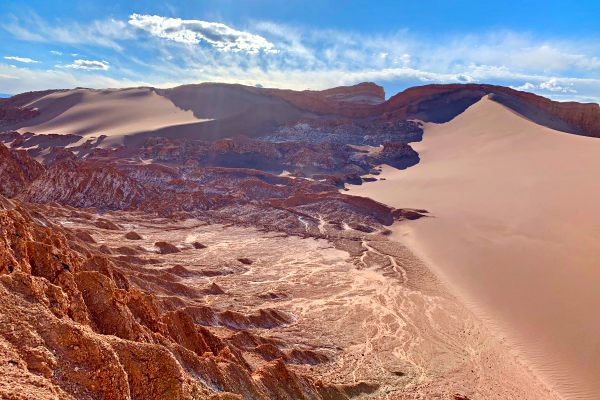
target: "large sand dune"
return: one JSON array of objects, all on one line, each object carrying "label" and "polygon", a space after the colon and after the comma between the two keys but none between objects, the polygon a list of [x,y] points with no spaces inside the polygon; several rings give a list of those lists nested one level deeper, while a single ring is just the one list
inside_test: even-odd
[{"label": "large sand dune", "polygon": [[21,131],[33,131],[38,134],[51,133],[67,133],[88,136],[107,135],[110,142],[121,141],[123,136],[155,130],[164,127],[169,127],[202,122],[203,120],[195,117],[191,111],[186,111],[177,107],[169,100],[157,94],[149,88],[134,88],[130,89],[102,90],[79,89],[55,92],[42,97],[27,105],[40,109],[42,113],[22,127]]},{"label": "large sand dune", "polygon": [[38,117],[7,127],[22,132],[30,131],[39,134],[75,134],[90,137],[107,136],[102,145],[137,143],[149,136],[182,137],[210,140],[242,134],[252,136],[263,134],[282,124],[300,119],[305,113],[282,99],[262,93],[257,93],[238,85],[204,84],[183,86],[165,90],[150,88],[109,89],[105,90],[79,89],[56,91],[41,96],[25,104],[40,111]]},{"label": "large sand dune", "polygon": [[351,188],[350,194],[370,197],[396,207],[426,208],[431,212],[431,217],[404,224],[395,231],[399,239],[407,243],[428,262],[455,290],[458,294],[503,335],[544,380],[567,399],[600,399],[600,267],[600,181],[600,140],[563,133],[538,125],[486,96],[450,122],[442,124],[426,124],[423,142],[414,146],[421,156],[420,164],[407,170],[384,169],[385,180]]}]

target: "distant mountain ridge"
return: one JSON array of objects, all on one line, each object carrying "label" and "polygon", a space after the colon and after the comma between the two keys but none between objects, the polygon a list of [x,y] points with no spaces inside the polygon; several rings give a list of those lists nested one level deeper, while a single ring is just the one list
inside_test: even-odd
[{"label": "distant mountain ridge", "polygon": [[486,95],[538,124],[569,133],[600,138],[600,105],[593,103],[558,102],[533,94],[506,87],[483,84],[436,84],[409,88],[385,100],[384,88],[368,82],[318,91],[307,90],[303,91],[252,87],[235,84],[207,83],[180,86],[168,89],[158,89],[149,87],[99,90],[80,88],[69,90],[54,90],[23,93],[7,99],[0,99],[0,130],[27,130],[38,133],[63,133],[87,135],[127,136],[130,143],[149,136],[170,137],[184,137],[208,140],[215,140],[240,134],[251,137],[258,137],[272,134],[278,127],[292,125],[305,120],[325,122],[340,121],[351,123],[362,121],[397,121],[411,119],[439,123],[449,121]]}]

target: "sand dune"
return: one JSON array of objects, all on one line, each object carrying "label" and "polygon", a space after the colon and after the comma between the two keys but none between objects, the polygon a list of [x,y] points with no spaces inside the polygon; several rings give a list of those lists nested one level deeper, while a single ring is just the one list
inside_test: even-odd
[{"label": "sand dune", "polygon": [[89,137],[108,136],[101,145],[123,144],[135,144],[149,136],[172,137],[185,137],[206,140],[212,140],[241,134],[254,136],[270,132],[278,126],[302,118],[306,113],[282,99],[263,93],[254,92],[240,85],[203,84],[182,86],[171,89],[138,88],[101,90],[81,89],[55,91],[28,102],[22,106],[37,108],[41,114],[32,119],[6,127],[21,132],[31,131],[40,134],[75,134]]},{"label": "sand dune", "polygon": [[206,121],[195,117],[191,111],[185,111],[177,107],[169,100],[155,93],[151,88],[133,88],[117,90],[101,90],[79,89],[55,92],[31,102],[28,106],[35,107],[42,111],[41,115],[29,121],[18,130],[23,131],[33,131],[39,134],[50,133],[66,133],[90,136],[97,136],[104,135],[108,136],[107,143],[121,142],[124,136],[158,129],[164,127],[181,125]]},{"label": "sand dune", "polygon": [[450,284],[458,294],[503,335],[542,378],[566,399],[600,399],[600,319],[596,316],[600,305],[600,185],[600,140],[567,134],[535,124],[486,96],[450,122],[442,124],[426,124],[423,142],[414,146],[422,158],[419,165],[403,171],[385,167],[383,175],[386,180],[353,187],[349,193],[370,197],[396,207],[426,208],[432,216],[396,228],[396,235],[431,264],[438,274]]}]

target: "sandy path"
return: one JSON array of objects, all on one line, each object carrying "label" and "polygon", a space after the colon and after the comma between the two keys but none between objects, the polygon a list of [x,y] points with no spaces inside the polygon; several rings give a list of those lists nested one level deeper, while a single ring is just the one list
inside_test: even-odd
[{"label": "sandy path", "polygon": [[600,399],[600,319],[596,316],[600,305],[600,196],[600,140],[561,133],[533,123],[485,97],[455,119],[445,124],[427,124],[423,142],[414,145],[421,157],[421,163],[405,171],[383,168],[386,180],[352,187],[350,194],[367,196],[397,207],[427,208],[433,217],[398,226],[396,235],[436,268],[437,272],[473,307],[514,344],[541,375],[567,399]]}]

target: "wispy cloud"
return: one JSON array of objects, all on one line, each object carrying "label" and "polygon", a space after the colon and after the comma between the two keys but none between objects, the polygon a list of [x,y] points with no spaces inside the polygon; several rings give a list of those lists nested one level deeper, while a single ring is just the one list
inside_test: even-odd
[{"label": "wispy cloud", "polygon": [[499,31],[475,34],[459,34],[431,39],[403,30],[381,34],[373,34],[285,25],[267,21],[248,21],[242,30],[216,21],[187,20],[154,15],[132,14],[128,20],[101,19],[84,25],[76,22],[45,21],[35,15],[30,19],[7,18],[8,22],[0,24],[20,40],[60,43],[65,54],[79,53],[92,55],[90,60],[80,56],[67,69],[86,73],[74,76],[82,80],[77,86],[89,86],[87,79],[93,71],[102,72],[113,77],[116,82],[138,81],[142,76],[150,85],[163,86],[206,81],[217,81],[298,89],[318,89],[367,81],[375,81],[395,89],[427,83],[471,82],[492,83],[509,86],[559,99],[600,99],[600,42],[584,39],[559,40],[535,37],[530,34],[507,31]]},{"label": "wispy cloud", "polygon": [[539,84],[539,88],[553,92],[570,93],[577,93],[577,91],[572,88],[572,84],[567,83],[565,84],[560,82],[559,78],[552,78]]},{"label": "wispy cloud", "polygon": [[19,79],[19,77],[12,75],[0,73],[0,80],[12,80]]},{"label": "wispy cloud", "polygon": [[98,88],[145,86],[151,84],[142,80],[115,79],[92,71],[85,71],[74,69],[59,69],[43,70],[20,67],[14,68],[8,65],[0,63],[0,86],[5,93],[19,93],[27,91],[56,88],[54,89],[67,88],[73,88],[79,86]]},{"label": "wispy cloud", "polygon": [[65,66],[67,68],[77,69],[84,70],[102,70],[104,71],[109,70],[110,67],[108,62],[104,61],[90,60],[76,59],[73,63]]},{"label": "wispy cloud", "polygon": [[236,30],[222,23],[197,20],[184,20],[177,18],[170,18],[154,15],[148,15],[132,14],[129,20],[129,24],[135,27],[143,30],[154,36],[180,43],[187,44],[197,44],[204,42],[222,51],[243,51],[249,53],[258,53],[259,51],[272,52],[276,52],[273,44],[263,37],[258,35],[243,31]]},{"label": "wispy cloud", "polygon": [[26,41],[53,43],[59,43],[75,45],[89,45],[109,48],[120,51],[124,48],[118,42],[133,38],[131,30],[126,22],[113,19],[96,20],[88,24],[82,24],[70,21],[60,21],[48,22],[32,12],[26,18],[20,19],[13,16],[0,23],[0,27],[12,34],[16,38]]},{"label": "wispy cloud", "polygon": [[5,56],[4,59],[12,61],[14,61],[22,63],[37,63],[39,62],[30,58],[25,57],[13,56]]}]

